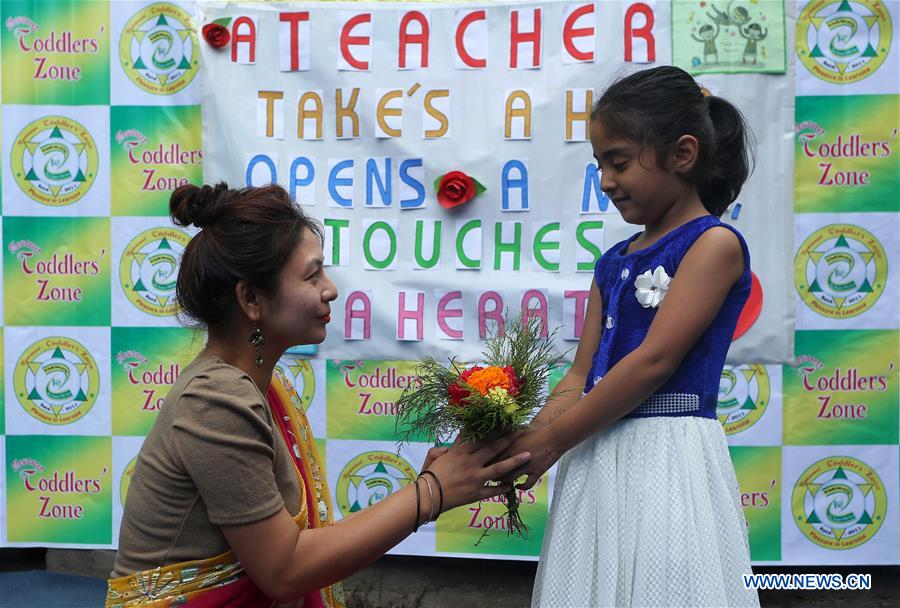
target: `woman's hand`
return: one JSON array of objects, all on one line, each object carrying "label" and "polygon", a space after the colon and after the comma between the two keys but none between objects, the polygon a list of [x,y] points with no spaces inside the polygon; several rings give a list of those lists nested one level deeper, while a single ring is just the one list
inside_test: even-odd
[{"label": "woman's hand", "polygon": [[517,433],[515,441],[507,448],[509,453],[527,452],[531,454],[530,460],[524,465],[512,471],[510,475],[501,479],[514,481],[523,475],[528,475],[526,482],[515,486],[520,489],[527,490],[534,486],[547,470],[555,464],[565,451],[554,443],[550,425],[537,428],[529,427]]},{"label": "woman's hand", "polygon": [[[440,481],[443,492],[443,511],[462,505],[503,494],[512,489],[512,484],[485,485],[491,481],[507,478],[512,471],[525,465],[532,456],[518,449],[512,456],[496,462],[491,461],[509,448],[515,438],[511,434],[496,439],[467,443],[458,442],[444,452],[436,456],[430,463],[427,456],[425,469],[430,470]],[[434,451],[443,448],[432,448],[429,452],[429,458]]]}]

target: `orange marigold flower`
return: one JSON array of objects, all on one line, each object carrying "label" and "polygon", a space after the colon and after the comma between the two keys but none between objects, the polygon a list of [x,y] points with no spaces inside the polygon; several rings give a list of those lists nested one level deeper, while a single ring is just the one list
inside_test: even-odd
[{"label": "orange marigold flower", "polygon": [[504,369],[496,366],[489,366],[470,375],[465,381],[484,396],[491,388],[498,387],[509,390],[513,388],[510,378]]}]

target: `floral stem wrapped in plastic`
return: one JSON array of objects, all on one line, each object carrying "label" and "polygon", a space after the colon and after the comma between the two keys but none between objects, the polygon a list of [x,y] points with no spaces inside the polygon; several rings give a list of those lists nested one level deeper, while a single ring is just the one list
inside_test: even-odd
[{"label": "floral stem wrapped in plastic", "polygon": [[[544,336],[540,319],[517,319],[507,324],[506,332],[499,332],[488,339],[482,354],[483,364],[463,369],[453,357],[448,368],[429,356],[420,363],[416,371],[419,382],[406,388],[398,401],[397,431],[402,443],[425,433],[439,441],[445,441],[457,433],[462,441],[477,441],[523,428],[541,405],[550,371],[561,362],[562,356],[556,352],[552,344],[554,332]],[[507,507],[508,533],[526,537],[528,530],[518,510],[517,490],[513,488],[504,495]]]}]

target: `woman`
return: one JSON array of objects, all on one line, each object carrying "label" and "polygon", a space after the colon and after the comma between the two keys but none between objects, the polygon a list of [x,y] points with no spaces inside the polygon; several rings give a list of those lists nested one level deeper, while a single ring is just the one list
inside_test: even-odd
[{"label": "woman", "polygon": [[282,603],[309,608],[344,606],[339,580],[362,569],[442,511],[509,491],[509,485],[485,485],[528,461],[527,453],[487,465],[512,442],[509,437],[478,444],[462,444],[430,450],[421,474],[414,482],[375,505],[333,524],[331,501],[314,440],[293,387],[273,369],[278,359],[291,345],[323,342],[336,289],[324,270],[320,227],[302,212],[280,186],[234,190],[221,183],[214,187],[183,186],[172,194],[169,213],[176,224],[201,228],[184,251],[177,282],[177,298],[185,317],[208,332],[207,346],[178,378],[140,452],[125,505],[116,564],[109,585],[106,606],[264,607]]}]

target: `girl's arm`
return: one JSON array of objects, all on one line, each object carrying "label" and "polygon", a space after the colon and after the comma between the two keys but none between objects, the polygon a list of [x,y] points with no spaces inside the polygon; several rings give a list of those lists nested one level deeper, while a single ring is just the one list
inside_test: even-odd
[{"label": "girl's arm", "polygon": [[529,489],[563,453],[604,429],[638,406],[666,382],[677,369],[690,349],[716,316],[727,294],[744,270],[743,252],[737,237],[727,228],[712,228],[700,236],[684,257],[646,336],[640,346],[618,362],[589,393],[552,423],[522,437],[510,449],[516,451],[527,450],[533,455],[532,460],[513,475],[529,474],[528,480],[519,487]]},{"label": "girl's arm", "polygon": [[[284,509],[261,521],[248,524],[222,527],[223,534],[252,581],[270,598],[280,603],[288,603],[315,589],[322,588],[361,570],[412,533],[418,511],[418,525],[426,522],[432,509],[438,515],[439,490],[429,475],[358,513],[341,525],[300,531],[288,512]],[[488,481],[506,476],[510,471],[526,462],[530,455],[520,454],[493,464],[486,464],[510,445],[512,439],[508,436],[491,441],[456,445],[433,461],[429,469],[439,478],[443,489],[443,510],[495,496],[511,489],[510,485],[485,486]],[[429,497],[426,480],[431,483],[433,503]],[[415,483],[419,486],[417,508]]]},{"label": "girl's arm", "polygon": [[587,375],[591,369],[593,356],[602,335],[602,297],[596,282],[592,280],[583,328],[572,366],[548,398],[545,404],[531,422],[531,427],[538,428],[548,425],[558,418],[579,400],[586,381]]}]

